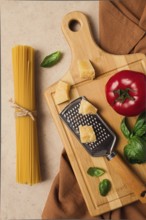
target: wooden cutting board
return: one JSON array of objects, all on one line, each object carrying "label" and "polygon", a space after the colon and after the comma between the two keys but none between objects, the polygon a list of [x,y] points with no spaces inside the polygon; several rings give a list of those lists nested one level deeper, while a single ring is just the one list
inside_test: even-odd
[{"label": "wooden cutting board", "polygon": [[[120,130],[120,124],[123,117],[116,113],[108,104],[105,97],[105,85],[109,78],[118,71],[128,69],[146,73],[146,59],[144,54],[116,55],[109,54],[102,50],[94,41],[92,37],[88,21],[86,16],[80,12],[71,12],[64,17],[62,23],[62,29],[72,51],[72,61],[69,69],[66,74],[62,78],[62,80],[71,84],[71,90],[70,95],[72,100],[80,96],[84,96],[99,109],[99,113],[116,133],[118,138],[118,141],[116,145],[116,150],[123,156],[123,149],[127,142]],[[73,169],[87,206],[90,213],[93,216],[99,215],[109,211],[123,206],[137,200],[135,196],[124,183],[120,176],[114,172],[107,159],[103,158],[91,157],[84,149],[75,137],[60,119],[59,114],[61,111],[69,102],[58,105],[55,104],[54,96],[56,84],[56,82],[45,91],[45,96],[50,110],[69,158]],[[89,59],[95,68],[96,74],[96,79],[92,80],[82,80],[79,76],[77,65],[78,59],[82,60],[85,59]],[[108,178],[112,184],[112,188],[109,194],[105,197],[100,196],[98,189],[98,182],[104,178]],[[100,167],[106,170],[106,172],[101,178],[90,177],[87,173],[88,168],[93,166]],[[139,179],[146,183],[146,165],[131,165],[133,171],[137,173]],[[72,28],[73,23],[78,23],[79,29],[76,31]],[[132,126],[137,118],[131,117],[130,120]],[[131,166],[128,163],[127,166]]]}]

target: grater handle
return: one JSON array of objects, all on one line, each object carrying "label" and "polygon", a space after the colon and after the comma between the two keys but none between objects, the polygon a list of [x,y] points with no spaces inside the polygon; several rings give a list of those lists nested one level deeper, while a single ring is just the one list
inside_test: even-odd
[{"label": "grater handle", "polygon": [[138,176],[132,171],[130,167],[127,166],[121,157],[117,154],[115,155],[117,156],[112,157],[110,161],[109,162],[112,166],[112,167],[115,171],[117,173],[120,175],[124,182],[136,196],[142,203],[146,203],[146,187],[143,182],[141,182]]}]

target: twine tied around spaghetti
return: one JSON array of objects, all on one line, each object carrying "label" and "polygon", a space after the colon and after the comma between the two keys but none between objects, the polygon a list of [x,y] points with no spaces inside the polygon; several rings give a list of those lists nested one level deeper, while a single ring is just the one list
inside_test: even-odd
[{"label": "twine tied around spaghetti", "polygon": [[8,101],[11,102],[13,105],[10,107],[17,109],[15,110],[19,110],[15,112],[15,116],[18,117],[23,117],[27,116],[31,117],[32,120],[35,121],[36,113],[36,111],[31,111],[21,106],[15,102],[11,99]]}]

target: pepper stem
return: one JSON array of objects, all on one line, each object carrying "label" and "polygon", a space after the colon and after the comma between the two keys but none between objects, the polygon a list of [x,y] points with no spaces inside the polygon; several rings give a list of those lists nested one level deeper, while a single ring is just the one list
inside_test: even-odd
[{"label": "pepper stem", "polygon": [[129,90],[130,91],[134,92],[135,91],[130,88],[125,88],[127,89],[118,89],[113,91],[115,95],[116,94],[120,95],[116,98],[118,99],[115,99],[115,102],[119,102],[123,103],[126,99],[133,100],[135,100],[134,97],[133,97],[129,94]]}]

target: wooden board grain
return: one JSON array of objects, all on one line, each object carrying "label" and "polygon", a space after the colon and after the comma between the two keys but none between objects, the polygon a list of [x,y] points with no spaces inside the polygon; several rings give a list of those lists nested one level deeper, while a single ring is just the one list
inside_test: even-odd
[{"label": "wooden board grain", "polygon": [[[71,84],[71,101],[80,96],[85,96],[99,109],[99,113],[115,132],[118,137],[118,141],[116,144],[116,148],[119,154],[123,155],[123,149],[127,142],[120,130],[120,124],[123,117],[116,113],[107,103],[105,96],[105,85],[109,78],[118,71],[128,69],[146,73],[146,59],[144,54],[116,55],[108,54],[96,45],[91,35],[88,21],[85,15],[80,12],[71,12],[64,17],[62,24],[62,29],[69,44],[72,51],[72,62],[70,67],[66,74],[61,79]],[[55,104],[54,96],[56,83],[49,87],[45,92],[45,96],[50,110],[69,158],[81,190],[89,211],[92,216],[96,216],[109,211],[133,202],[137,200],[134,194],[125,184],[121,178],[112,168],[108,161],[104,158],[91,157],[84,149],[75,137],[60,119],[59,114],[61,111],[69,102],[58,105]],[[79,76],[77,65],[78,59],[89,59],[95,68],[96,74],[96,80],[82,80]],[[104,178],[108,178],[112,183],[112,188],[107,197],[101,197],[98,191],[98,182]],[[102,177],[96,178],[87,175],[87,169],[93,166],[101,167],[107,171]],[[132,165],[133,172],[136,172],[140,180],[146,183],[146,165]],[[70,29],[70,23],[75,20],[80,23],[80,28],[77,32]],[[133,125],[137,117],[131,117],[130,120],[131,125]],[[127,166],[131,166],[128,163]]]}]

